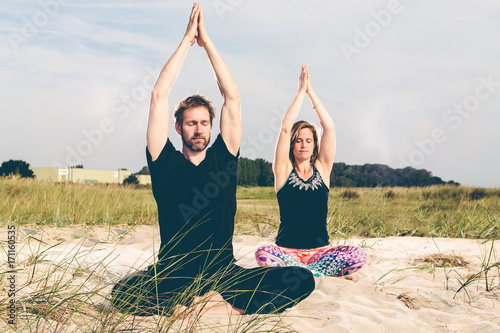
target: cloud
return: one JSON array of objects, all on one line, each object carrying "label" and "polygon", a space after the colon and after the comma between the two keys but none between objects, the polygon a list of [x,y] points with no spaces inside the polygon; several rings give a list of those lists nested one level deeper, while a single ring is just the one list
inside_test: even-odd
[{"label": "cloud", "polygon": [[[415,167],[428,169],[443,178],[480,186],[500,186],[493,162],[499,135],[494,127],[500,88],[454,130],[442,117],[445,112],[474,93],[479,78],[491,75],[495,81],[500,81],[498,62],[500,46],[496,41],[500,20],[500,6],[494,1],[471,3],[465,1],[421,2],[399,1],[400,12],[391,16],[389,24],[380,27],[380,31],[348,61],[340,46],[343,42],[356,46],[356,34],[377,22],[375,16],[389,9],[391,1],[333,3],[326,0],[312,3],[283,1],[202,1],[207,28],[219,51],[231,69],[242,96],[243,135],[247,145],[254,139],[271,134],[277,136],[275,120],[288,106],[296,92],[300,64],[309,65],[313,87],[337,124],[338,151],[336,161],[361,164],[378,162],[398,167],[402,155],[406,160],[418,147],[415,142],[429,139],[436,128],[444,129],[448,140],[440,144]],[[145,130],[149,98],[142,82],[147,75],[150,87],[160,68],[175,49],[183,36],[191,4],[183,1],[126,1],[83,2],[67,1],[50,18],[14,50],[8,36],[15,34],[22,37],[22,28],[44,9],[39,2],[25,3],[7,2],[1,4],[0,92],[6,120],[0,124],[1,135],[15,140],[1,140],[0,161],[15,157],[27,160],[32,166],[49,166],[55,161],[64,163],[68,155],[68,148],[73,149],[87,137],[83,134],[98,128],[102,119],[109,119],[115,127],[82,160],[86,167],[127,168],[135,172],[144,165]],[[188,94],[199,92],[210,97],[219,109],[222,102],[215,83],[213,72],[202,49],[194,45],[188,53],[169,100],[171,108]],[[257,142],[259,157],[272,160],[275,138],[268,142]],[[299,118],[317,122],[309,101],[305,99]],[[128,115],[122,119],[116,109],[128,106]],[[230,7],[217,7],[222,2]],[[132,94],[139,98],[129,101]]]}]

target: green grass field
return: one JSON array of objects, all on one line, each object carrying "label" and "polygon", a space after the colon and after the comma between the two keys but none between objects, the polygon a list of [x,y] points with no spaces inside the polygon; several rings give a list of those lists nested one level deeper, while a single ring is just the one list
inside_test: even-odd
[{"label": "green grass field", "polygon": [[[484,189],[450,186],[435,186],[426,188],[330,188],[328,223],[330,235],[335,238],[344,238],[353,236],[368,237],[403,236],[419,236],[496,239],[500,238],[500,189]],[[0,227],[11,223],[22,224],[62,226],[81,225],[118,225],[157,224],[156,205],[150,188],[114,185],[63,184],[14,178],[0,178]],[[244,234],[275,235],[279,224],[279,211],[274,190],[270,187],[239,187],[237,191],[238,210],[236,216],[236,233]]]}]

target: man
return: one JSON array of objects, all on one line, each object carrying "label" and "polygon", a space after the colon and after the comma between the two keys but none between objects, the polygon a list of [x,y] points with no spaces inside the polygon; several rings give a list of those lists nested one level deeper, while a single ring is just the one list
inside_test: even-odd
[{"label": "man", "polygon": [[[188,26],[183,40],[162,69],[152,93],[147,133],[147,159],[152,179],[152,189],[158,208],[161,242],[157,263],[145,271],[135,273],[124,278],[113,289],[113,305],[122,311],[140,315],[170,313],[180,307],[204,308],[206,312],[235,314],[280,312],[308,296],[314,288],[314,280],[310,272],[299,267],[245,269],[234,264],[232,242],[236,204],[236,173],[241,137],[241,122],[239,93],[228,68],[207,34],[200,5],[194,3]],[[220,116],[220,132],[211,147],[207,148],[211,138],[210,132],[215,114],[210,102],[200,95],[190,96],[180,103],[174,114],[176,132],[182,137],[182,152],[176,151],[168,137],[169,123],[168,97],[188,49],[196,42],[205,50],[216,75],[218,85],[224,100]]]}]

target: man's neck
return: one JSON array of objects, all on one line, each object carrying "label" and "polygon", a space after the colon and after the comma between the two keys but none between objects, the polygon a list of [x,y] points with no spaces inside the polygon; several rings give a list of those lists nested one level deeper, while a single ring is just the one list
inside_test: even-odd
[{"label": "man's neck", "polygon": [[183,144],[182,151],[183,154],[185,158],[195,165],[198,165],[205,159],[206,155],[206,148],[201,151],[199,151],[195,152],[188,148]]}]

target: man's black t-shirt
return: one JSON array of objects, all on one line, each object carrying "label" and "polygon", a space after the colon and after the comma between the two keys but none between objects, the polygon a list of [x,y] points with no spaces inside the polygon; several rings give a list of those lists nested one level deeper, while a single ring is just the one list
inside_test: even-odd
[{"label": "man's black t-shirt", "polygon": [[147,161],[151,176],[153,194],[157,203],[161,238],[161,249],[158,257],[160,262],[164,261],[168,258],[182,256],[184,262],[198,266],[202,266],[214,260],[223,265],[234,260],[232,242],[234,227],[234,218],[236,211],[236,176],[238,156],[233,156],[228,150],[222,138],[219,134],[211,147],[207,149],[205,159],[197,166],[186,159],[180,151],[176,150],[169,139],[157,159],[153,162],[148,149],[146,148]]}]

